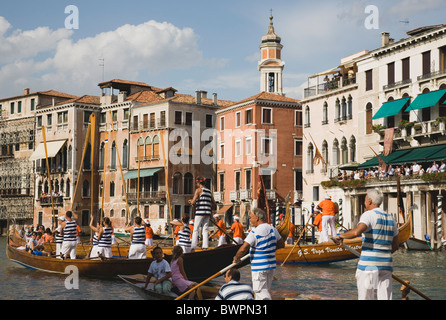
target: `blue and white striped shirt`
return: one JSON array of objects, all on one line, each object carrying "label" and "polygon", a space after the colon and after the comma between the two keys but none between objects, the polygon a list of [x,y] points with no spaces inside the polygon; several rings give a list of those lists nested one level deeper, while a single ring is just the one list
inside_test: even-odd
[{"label": "blue and white striped shirt", "polygon": [[276,258],[275,256],[276,252],[277,242],[281,237],[277,229],[273,227],[266,223],[262,223],[251,231],[244,241],[250,244],[251,270],[254,271],[262,271],[271,270],[276,268]]},{"label": "blue and white striped shirt", "polygon": [[105,227],[103,230],[103,232],[100,239],[99,238],[99,242],[98,246],[101,247],[111,247],[113,229]]},{"label": "blue and white striped shirt", "polygon": [[132,244],[145,244],[145,226],[137,227],[135,226],[133,230],[132,240]]},{"label": "blue and white striped shirt", "polygon": [[237,282],[237,281],[232,280],[222,286],[218,294],[214,300],[254,300],[254,294],[252,288],[248,285]]},{"label": "blue and white striped shirt", "polygon": [[64,242],[69,241],[76,241],[76,229],[77,225],[75,221],[66,221],[66,224],[63,230],[63,240]]},{"label": "blue and white striped shirt", "polygon": [[185,226],[183,230],[178,232],[179,242],[179,246],[186,247],[191,247],[191,243],[192,241],[190,237],[191,233],[190,228],[188,225],[183,225]]},{"label": "blue and white striped shirt", "polygon": [[393,271],[392,256],[391,252],[393,239],[398,233],[397,227],[392,215],[381,211],[377,209],[366,211],[360,218],[360,223],[364,223],[367,227],[366,231],[363,234],[363,241],[360,259],[358,263],[358,270],[384,270]]},{"label": "blue and white striped shirt", "polygon": [[212,194],[210,190],[204,187],[202,187],[202,192],[198,199],[197,198],[195,216],[210,216],[212,211],[211,202],[212,204]]}]

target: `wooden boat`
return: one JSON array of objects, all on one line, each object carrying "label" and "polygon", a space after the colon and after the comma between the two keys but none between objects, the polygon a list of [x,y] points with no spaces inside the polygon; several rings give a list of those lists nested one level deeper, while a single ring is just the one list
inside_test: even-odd
[{"label": "wooden boat", "polygon": [[409,250],[414,250],[429,251],[434,250],[430,246],[426,240],[422,240],[412,237],[406,241],[406,248]]},{"label": "wooden boat", "polygon": [[[145,259],[128,259],[124,256],[120,256],[101,260],[84,258],[89,255],[80,255],[78,250],[78,259],[73,260],[69,259],[64,260],[57,258],[33,255],[22,249],[24,244],[15,242],[8,236],[7,251],[7,255],[9,259],[26,267],[38,270],[57,273],[64,273],[67,266],[73,265],[77,267],[80,275],[99,277],[113,277],[119,274],[126,275],[131,274],[146,273],[153,259],[152,257]],[[201,281],[211,276],[231,263],[240,245],[225,245],[221,247],[189,253],[183,255],[185,271],[191,281]],[[171,247],[166,250],[163,247],[164,257],[169,263],[171,260]],[[248,263],[239,266],[242,267]]]},{"label": "wooden boat", "polygon": [[[277,263],[282,263],[286,259],[292,249],[290,257],[286,260],[285,264],[302,264],[307,265],[328,263],[348,260],[358,258],[347,250],[330,241],[318,244],[305,244],[296,246],[293,251],[294,245],[287,245],[283,248],[276,251],[276,259]],[[407,241],[410,237],[412,232],[412,220],[409,214],[409,217],[406,222],[399,229],[398,239],[400,245]],[[362,243],[362,237],[358,237],[353,239],[344,240],[344,243],[359,252],[361,251]]]},{"label": "wooden boat", "polygon": [[15,243],[8,237],[7,250],[7,257],[12,261],[31,269],[60,274],[69,273],[67,267],[76,267],[80,276],[105,277],[113,277],[119,274],[125,274],[146,273],[153,259],[152,258],[132,260],[124,258],[98,259],[81,259],[85,256],[77,256],[80,258],[75,260],[67,259],[63,260],[59,258],[53,257],[37,256],[25,251],[23,247],[19,244]]},{"label": "wooden boat", "polygon": [[[137,274],[133,275],[119,275],[117,276],[135,290],[135,292],[143,298],[149,300],[173,300],[178,296],[176,293],[172,292],[161,294],[158,293],[153,290],[153,284],[149,284],[148,288],[143,289],[146,280],[145,275],[141,274]],[[195,300],[210,300],[214,300],[218,293],[219,289],[215,287],[207,286],[201,286],[200,290],[202,297],[201,299],[195,293]]]}]

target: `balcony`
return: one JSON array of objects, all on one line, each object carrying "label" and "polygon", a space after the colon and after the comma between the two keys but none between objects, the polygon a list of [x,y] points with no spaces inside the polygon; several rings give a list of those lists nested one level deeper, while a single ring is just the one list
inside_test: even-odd
[{"label": "balcony", "polygon": [[352,85],[356,84],[356,79],[355,77],[351,78],[345,77],[339,77],[314,86],[309,87],[304,89],[304,98],[326,93],[342,88]]},{"label": "balcony", "polygon": [[250,189],[244,189],[240,190],[240,200],[243,201],[248,201],[252,199],[252,190]]},{"label": "balcony", "polygon": [[[166,192],[164,191],[148,191],[144,192],[140,192],[139,195],[139,201],[144,202],[150,202],[154,203],[159,202],[164,202],[166,199]],[[136,203],[137,199],[138,193],[134,192],[135,193],[129,193],[127,194],[127,198],[129,202]]]},{"label": "balcony", "polygon": [[51,197],[49,196],[43,196],[41,197],[36,201],[40,202],[40,206],[43,207],[47,207],[52,206],[53,203],[55,207],[56,206],[63,206],[63,196],[61,195],[57,195],[59,196],[53,196],[53,201],[51,201]]},{"label": "balcony", "polygon": [[386,91],[395,90],[393,89],[399,88],[410,85],[412,83],[412,79],[407,79],[400,81],[396,82],[386,85],[383,86],[383,90]]},{"label": "balcony", "polygon": [[230,192],[230,199],[228,199],[232,202],[233,201],[239,201],[240,199],[240,190],[233,190],[231,191]]},{"label": "balcony", "polygon": [[441,70],[437,71],[422,75],[417,77],[417,81],[420,82],[425,82],[435,79],[446,77],[446,70]]},{"label": "balcony", "polygon": [[214,192],[213,195],[215,201],[218,202],[222,202],[223,204],[224,200],[224,192]]},{"label": "balcony", "polygon": [[293,203],[295,203],[303,200],[303,191],[301,190],[294,190],[293,197]]}]

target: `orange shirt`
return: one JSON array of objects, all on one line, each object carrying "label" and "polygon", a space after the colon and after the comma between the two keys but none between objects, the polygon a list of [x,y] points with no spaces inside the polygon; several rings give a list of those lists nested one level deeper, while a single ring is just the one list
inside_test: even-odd
[{"label": "orange shirt", "polygon": [[218,220],[220,221],[216,224],[221,228],[218,228],[218,234],[217,232],[218,236],[226,235],[225,234],[224,232],[219,229],[222,228],[220,229],[225,230],[225,226],[223,220]]},{"label": "orange shirt", "polygon": [[81,227],[80,229],[79,225],[76,225],[76,236],[80,236],[79,235],[81,232]]},{"label": "orange shirt", "polygon": [[153,229],[150,227],[146,227],[145,229],[145,233],[146,239],[153,239],[154,233],[153,234]]},{"label": "orange shirt", "polygon": [[241,223],[237,221],[236,221],[232,224],[231,229],[233,232],[233,236],[234,238],[238,237],[239,238],[243,238],[243,227]]},{"label": "orange shirt", "polygon": [[190,224],[189,223],[190,233],[190,237],[192,240],[193,235],[194,225]]},{"label": "orange shirt", "polygon": [[294,224],[290,222],[290,227],[288,237],[292,238],[294,234],[295,228]]},{"label": "orange shirt", "polygon": [[322,231],[322,215],[320,212],[315,218],[313,224],[317,226],[318,227],[318,231]]},{"label": "orange shirt", "polygon": [[179,240],[179,234],[178,236],[179,230],[179,226],[176,226],[174,233],[176,236],[176,240]]},{"label": "orange shirt", "polygon": [[332,201],[327,199],[320,202],[318,206],[322,212],[322,216],[323,215],[335,216],[335,215],[338,211],[337,205]]}]

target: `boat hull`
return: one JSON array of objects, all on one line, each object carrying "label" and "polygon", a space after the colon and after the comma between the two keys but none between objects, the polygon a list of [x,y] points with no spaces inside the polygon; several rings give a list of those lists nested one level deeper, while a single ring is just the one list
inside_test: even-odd
[{"label": "boat hull", "polygon": [[[324,264],[333,262],[344,261],[358,258],[354,254],[330,241],[328,242],[317,244],[309,244],[297,246],[291,245],[287,245],[283,248],[276,251],[276,259],[277,263],[282,263],[286,260],[285,264],[302,264],[307,265],[320,264]],[[407,241],[409,239],[412,232],[412,221],[410,217],[399,229],[398,240],[400,245]],[[353,239],[344,240],[344,243],[351,247],[360,253],[362,245],[362,237],[358,237]]]}]

